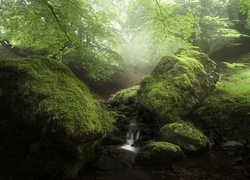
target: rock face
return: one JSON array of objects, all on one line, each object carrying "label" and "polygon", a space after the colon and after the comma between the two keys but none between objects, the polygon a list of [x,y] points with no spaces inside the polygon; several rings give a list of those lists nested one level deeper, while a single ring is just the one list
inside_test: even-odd
[{"label": "rock face", "polygon": [[0,169],[0,177],[10,179],[27,179],[31,177],[35,179],[49,179],[52,177],[67,178],[76,176],[80,168],[84,166],[93,156],[93,148],[96,142],[113,129],[112,121],[108,113],[102,109],[100,105],[92,99],[88,89],[83,83],[79,81],[67,67],[60,63],[43,57],[30,57],[25,59],[5,60],[0,60],[0,146],[0,158],[1,162]]},{"label": "rock face", "polygon": [[184,159],[185,157],[184,153],[183,152],[179,146],[166,142],[152,142],[148,144],[140,150],[135,159],[136,163],[143,165],[157,165],[164,164],[168,165],[172,162],[176,160]]},{"label": "rock face", "polygon": [[138,97],[140,104],[149,110],[155,113],[155,116],[159,118],[163,124],[174,122],[182,117],[188,113],[198,104],[215,88],[215,84],[218,79],[218,72],[216,64],[212,61],[204,54],[196,51],[190,50],[180,50],[174,55],[167,56],[162,59],[155,68],[150,75],[142,80],[140,84],[140,96]]},{"label": "rock face", "polygon": [[160,132],[162,141],[170,142],[181,147],[184,151],[184,152],[191,153],[201,152],[209,150],[211,146],[211,144],[208,138],[201,132],[195,128],[184,123],[171,123],[161,128]]}]

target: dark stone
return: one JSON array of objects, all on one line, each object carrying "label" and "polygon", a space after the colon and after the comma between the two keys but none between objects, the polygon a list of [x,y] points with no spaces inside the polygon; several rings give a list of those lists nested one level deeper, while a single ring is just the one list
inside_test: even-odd
[{"label": "dark stone", "polygon": [[105,155],[101,155],[91,166],[102,170],[111,170],[124,168],[125,166],[121,161],[115,158]]}]

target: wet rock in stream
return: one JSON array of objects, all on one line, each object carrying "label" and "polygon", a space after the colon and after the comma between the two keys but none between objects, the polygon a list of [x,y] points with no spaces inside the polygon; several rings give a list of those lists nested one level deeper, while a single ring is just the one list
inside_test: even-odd
[{"label": "wet rock in stream", "polygon": [[97,169],[104,170],[109,170],[120,169],[125,167],[125,164],[120,161],[119,159],[105,155],[101,155],[96,161],[91,164],[91,166]]}]

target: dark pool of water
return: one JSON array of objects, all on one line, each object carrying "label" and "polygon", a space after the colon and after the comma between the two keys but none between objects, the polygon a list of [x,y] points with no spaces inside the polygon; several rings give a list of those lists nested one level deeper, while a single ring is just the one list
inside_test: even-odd
[{"label": "dark pool of water", "polygon": [[208,152],[199,156],[186,158],[185,160],[179,161],[174,163],[170,166],[157,166],[147,167],[139,166],[134,163],[134,159],[138,150],[139,149],[129,149],[118,147],[123,152],[119,157],[121,161],[125,164],[125,167],[123,168],[111,170],[106,171],[87,168],[79,174],[78,180],[152,180],[179,179],[183,180],[210,179],[226,180],[235,179],[247,179],[249,170],[245,168],[248,166],[245,161],[240,163],[235,161],[236,157],[225,153],[213,152]]}]

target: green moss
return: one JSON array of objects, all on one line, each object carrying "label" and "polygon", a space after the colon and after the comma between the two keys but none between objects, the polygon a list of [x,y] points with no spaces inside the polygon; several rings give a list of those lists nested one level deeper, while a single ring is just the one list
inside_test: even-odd
[{"label": "green moss", "polygon": [[223,62],[228,68],[235,69],[241,69],[247,66],[243,63],[233,63]]},{"label": "green moss", "polygon": [[234,147],[241,146],[243,145],[239,142],[235,141],[227,141],[225,144],[226,147]]},{"label": "green moss", "polygon": [[[107,114],[100,108],[99,104],[93,101],[88,89],[83,83],[76,79],[72,72],[64,65],[46,58],[36,57],[32,57],[21,60],[1,61],[1,70],[5,71],[6,73],[15,71],[13,74],[17,75],[19,81],[16,83],[20,83],[20,80],[25,82],[22,84],[17,84],[18,86],[15,93],[22,97],[24,105],[31,106],[30,111],[24,112],[25,118],[33,119],[39,122],[40,121],[46,120],[48,124],[52,123],[69,137],[82,139],[83,141],[86,139],[86,135],[95,135],[99,133],[101,134],[109,131],[113,128],[110,128],[111,120]],[[101,122],[100,119],[104,119]]]},{"label": "green moss", "polygon": [[[65,65],[47,58],[35,56],[23,59],[3,60],[0,61],[0,88],[2,92],[0,99],[0,104],[1,110],[0,115],[4,117],[0,121],[0,139],[1,141],[0,146],[5,148],[5,152],[16,154],[21,157],[30,157],[30,159],[43,159],[43,162],[52,161],[58,166],[62,166],[64,174],[57,174],[57,176],[62,176],[69,177],[75,175],[79,171],[80,167],[85,165],[88,160],[92,157],[94,145],[103,137],[114,129],[113,121],[109,113],[102,108],[99,103],[93,100],[88,88],[79,80],[74,75]],[[68,162],[62,164],[61,161]]]},{"label": "green moss", "polygon": [[178,145],[183,148],[183,149],[191,152],[192,151],[200,151],[209,150],[211,145],[210,142],[206,136],[201,132],[192,126],[191,127],[189,123],[173,123],[166,125],[160,129],[160,132],[162,140]]},{"label": "green moss", "polygon": [[148,144],[140,150],[135,159],[136,162],[143,165],[153,165],[164,164],[168,164],[176,160],[179,160],[185,158],[185,154],[184,153],[178,145],[176,145],[166,142],[151,142]]},{"label": "green moss", "polygon": [[135,103],[137,100],[137,95],[139,88],[139,86],[133,86],[133,87],[121,90],[122,91],[119,91],[113,95],[111,97],[108,101],[108,103],[112,104],[113,103],[118,103],[122,105],[127,105]]},{"label": "green moss", "polygon": [[246,63],[244,68],[236,69],[226,68],[222,74],[219,81],[216,85],[215,89],[208,98],[205,99],[202,106],[197,109],[194,113],[194,118],[190,118],[193,122],[201,127],[219,129],[227,139],[238,140],[242,139],[246,140],[250,140],[250,134],[249,130],[250,124],[249,118],[250,112],[250,70]]},{"label": "green moss", "polygon": [[174,153],[181,151],[182,151],[180,147],[176,145],[166,142],[152,142],[148,144],[147,147],[149,151],[162,151],[160,150],[170,151]]},{"label": "green moss", "polygon": [[[207,95],[214,87],[214,80],[208,75],[210,70],[216,68],[214,67],[210,69],[210,67],[214,65],[208,58],[205,54],[194,51],[183,51],[176,55],[172,55],[164,57],[158,64],[149,76],[143,79],[140,84],[141,86],[140,92],[141,98],[140,97],[141,104],[147,108],[157,112],[161,119],[166,123],[174,122],[179,119],[192,109],[198,102],[204,99]],[[205,65],[209,66],[205,68]]]},{"label": "green moss", "polygon": [[250,85],[249,87],[250,81],[250,69],[245,67],[246,68],[240,69],[238,69],[230,70],[223,74],[221,74],[221,76],[220,80],[216,86],[216,92],[222,94],[223,92],[226,96],[227,93],[231,98],[236,99],[242,97],[242,99],[243,99],[249,98],[250,90]]}]

